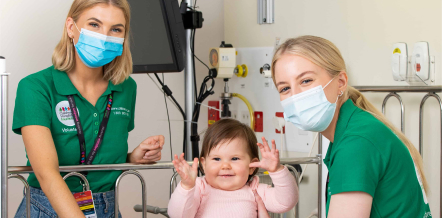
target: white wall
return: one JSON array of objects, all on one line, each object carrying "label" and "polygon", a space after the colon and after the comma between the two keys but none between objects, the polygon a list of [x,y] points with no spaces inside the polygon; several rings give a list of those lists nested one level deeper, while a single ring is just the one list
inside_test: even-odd
[{"label": "white wall", "polygon": [[[429,41],[431,55],[436,57],[436,85],[442,85],[442,72],[441,68],[442,60],[442,5],[440,0],[425,0],[421,2],[393,0],[388,1],[378,0],[366,1],[358,0],[348,1],[342,0],[328,1],[312,0],[308,1],[294,0],[275,0],[275,24],[267,25],[257,25],[257,1],[246,1],[224,0],[224,21],[225,41],[232,44],[236,47],[265,47],[274,45],[276,36],[285,39],[302,35],[317,35],[330,40],[339,47],[347,63],[350,85],[358,86],[365,85],[387,86],[392,85],[399,86],[408,84],[404,82],[397,82],[392,79],[390,61],[392,44],[398,42],[407,42],[410,54],[416,41]],[[440,189],[439,185],[440,165],[440,129],[438,105],[434,99],[429,99],[426,104],[424,111],[424,150],[425,173],[430,186],[429,199],[433,217],[439,217]],[[419,104],[425,93],[413,94],[401,94],[406,108],[406,134],[416,147],[418,146],[418,122]],[[305,218],[316,205],[316,179],[312,177],[309,181],[301,185],[300,202],[300,216]],[[388,102],[387,116],[398,128],[400,125],[399,104],[394,99]],[[372,103],[380,109],[383,99],[387,93],[367,93],[366,95]],[[316,175],[314,166],[308,168],[309,174]]]},{"label": "white wall", "polygon": [[[9,129],[11,127],[17,84],[24,77],[47,67],[51,65],[51,58],[52,52],[61,37],[64,22],[72,1],[46,0],[33,1],[23,0],[0,0],[0,55],[6,57],[7,61],[6,70],[11,73],[9,81]],[[152,135],[163,134],[166,138],[161,160],[170,161],[169,136],[168,127],[163,95],[146,75],[132,75],[138,85],[138,94],[136,108],[135,130],[130,133],[129,140],[129,150],[133,150],[142,140]],[[208,54],[209,48],[218,46],[224,37],[223,22],[223,2],[215,0],[197,2],[199,9],[204,12],[204,27],[197,31],[195,50],[196,55],[208,64]],[[147,198],[148,204],[163,207],[167,207],[169,192],[169,181],[172,174],[170,170],[141,171],[147,183]],[[124,217],[138,217],[142,215],[133,211],[133,205],[141,203],[141,190],[138,179],[133,176],[129,176],[121,181],[121,190],[120,209]],[[9,166],[26,165],[25,151],[21,136],[14,134],[10,129],[9,134]],[[166,84],[170,87],[179,103],[184,107],[184,73],[174,73],[165,75]],[[23,185],[17,180],[10,180],[9,185],[9,217],[13,217],[22,197]],[[182,152],[182,121],[171,121],[173,152],[177,154]],[[207,69],[197,61],[196,65],[197,73],[197,83],[199,84],[207,73]],[[183,120],[177,109],[169,101],[170,120]],[[207,109],[201,108],[200,129],[207,127]],[[217,81],[216,93],[222,88],[222,81]],[[149,217],[164,217],[160,215],[149,215]],[[209,98],[210,99],[217,99],[217,95]]]}]

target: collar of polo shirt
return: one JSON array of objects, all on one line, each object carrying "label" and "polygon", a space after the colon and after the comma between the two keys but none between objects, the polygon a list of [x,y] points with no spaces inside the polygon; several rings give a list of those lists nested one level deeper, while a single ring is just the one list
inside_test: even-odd
[{"label": "collar of polo shirt", "polygon": [[[52,72],[56,90],[60,95],[69,95],[80,94],[71,81],[66,73],[55,69],[54,68]],[[108,86],[107,90],[101,95],[103,96],[108,95],[113,91],[121,92],[122,88],[121,84],[117,85],[114,85],[110,80]]]}]

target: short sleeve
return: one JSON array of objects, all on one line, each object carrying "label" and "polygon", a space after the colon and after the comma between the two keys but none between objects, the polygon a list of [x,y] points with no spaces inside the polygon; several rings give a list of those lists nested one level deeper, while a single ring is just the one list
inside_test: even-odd
[{"label": "short sleeve", "polygon": [[383,173],[385,170],[380,151],[368,140],[359,136],[345,136],[343,139],[335,149],[336,149],[331,161],[331,167],[329,173],[329,185],[330,189],[329,191],[331,195],[346,192],[359,191],[367,193],[374,197],[374,194],[379,181],[382,177]]},{"label": "short sleeve", "polygon": [[13,123],[12,128],[14,133],[21,135],[21,128],[25,126],[32,125],[37,125],[44,126],[50,128],[51,124],[51,104],[50,97],[47,90],[45,90],[42,84],[27,77],[21,80],[18,85],[14,108]]},{"label": "short sleeve", "polygon": [[133,92],[131,104],[131,115],[128,127],[128,132],[132,131],[134,129],[134,125],[135,109],[136,103],[137,87],[135,80],[133,83],[135,87]]}]

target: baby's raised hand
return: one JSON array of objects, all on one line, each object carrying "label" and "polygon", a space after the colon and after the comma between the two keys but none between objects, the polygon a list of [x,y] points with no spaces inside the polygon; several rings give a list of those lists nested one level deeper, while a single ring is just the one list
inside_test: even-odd
[{"label": "baby's raised hand", "polygon": [[192,189],[195,185],[195,181],[197,177],[198,173],[198,158],[195,158],[191,167],[189,165],[184,158],[184,153],[181,153],[179,160],[176,154],[174,157],[174,160],[172,161],[177,172],[180,175],[181,179],[181,185],[184,189],[188,190]]},{"label": "baby's raised hand", "polygon": [[274,172],[282,170],[284,168],[280,163],[279,156],[279,152],[276,148],[276,145],[274,140],[272,140],[272,146],[271,150],[270,148],[265,138],[266,137],[262,137],[263,144],[259,143],[256,144],[259,146],[262,157],[260,162],[254,162],[249,164],[249,167],[257,167],[262,168],[270,172]]}]

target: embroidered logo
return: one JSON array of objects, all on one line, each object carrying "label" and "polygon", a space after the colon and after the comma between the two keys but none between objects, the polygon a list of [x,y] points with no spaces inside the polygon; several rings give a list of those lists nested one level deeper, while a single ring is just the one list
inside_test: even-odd
[{"label": "embroidered logo", "polygon": [[[126,117],[130,118],[131,114],[130,115],[131,111],[130,110],[123,107],[112,107],[112,109],[111,109],[113,113],[113,115],[117,115]],[[109,102],[109,104],[111,104],[114,102]]]},{"label": "embroidered logo", "polygon": [[[70,106],[68,101],[66,100],[67,101],[62,101],[57,104],[55,108],[55,112],[59,121],[65,125],[68,126],[73,126],[75,125],[71,110]],[[77,110],[78,112],[78,109]]]}]

